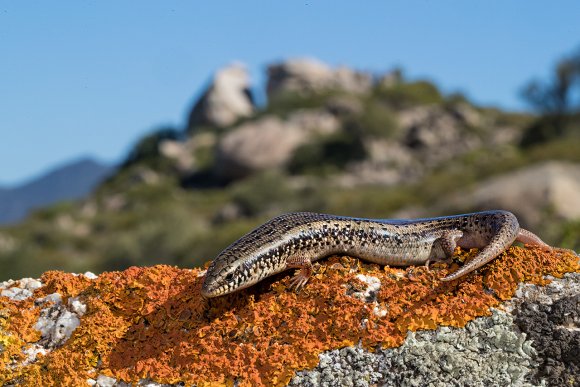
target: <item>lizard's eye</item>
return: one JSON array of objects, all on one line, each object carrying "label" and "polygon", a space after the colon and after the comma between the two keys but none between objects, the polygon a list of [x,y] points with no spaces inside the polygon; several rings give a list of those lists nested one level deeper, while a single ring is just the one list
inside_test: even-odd
[{"label": "lizard's eye", "polygon": [[231,273],[227,274],[225,278],[226,280],[226,281],[230,282],[233,278],[234,275],[232,271]]}]

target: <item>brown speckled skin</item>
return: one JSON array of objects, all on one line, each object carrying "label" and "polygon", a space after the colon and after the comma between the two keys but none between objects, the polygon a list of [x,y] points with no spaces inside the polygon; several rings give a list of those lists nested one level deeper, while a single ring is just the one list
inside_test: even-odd
[{"label": "brown speckled skin", "polygon": [[492,260],[508,248],[516,240],[526,243],[550,248],[531,232],[520,228],[516,217],[508,211],[494,210],[468,214],[431,218],[406,220],[354,218],[305,212],[284,214],[273,219],[245,235],[221,252],[208,268],[202,289],[203,297],[216,297],[253,285],[264,278],[296,266],[290,263],[303,261],[308,263],[333,254],[345,254],[383,265],[401,266],[422,264],[450,257],[456,246],[481,249],[473,259],[459,270],[442,279],[448,281],[461,277]]}]

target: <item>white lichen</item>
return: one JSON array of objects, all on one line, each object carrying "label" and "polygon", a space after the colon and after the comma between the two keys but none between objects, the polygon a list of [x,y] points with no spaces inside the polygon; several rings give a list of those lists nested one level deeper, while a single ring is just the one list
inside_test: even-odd
[{"label": "white lichen", "polygon": [[375,306],[373,308],[373,314],[379,317],[383,317],[387,315],[389,310],[379,304],[378,302],[375,302]]},{"label": "white lichen", "polygon": [[20,301],[25,300],[32,296],[34,291],[39,288],[42,287],[42,283],[36,279],[30,278],[25,278],[16,281],[10,280],[0,283],[0,289],[2,289],[0,296],[7,297],[14,301]]},{"label": "white lichen", "polygon": [[105,375],[100,374],[95,381],[95,379],[88,379],[87,382],[90,386],[101,387],[111,387],[118,386],[117,381],[116,379]]},{"label": "white lichen", "polygon": [[86,309],[87,309],[86,305],[80,301],[78,297],[73,297],[68,300],[69,308],[70,306],[71,311],[75,313],[80,317],[81,317],[86,313]]},{"label": "white lichen", "polygon": [[154,382],[149,379],[144,379],[140,381],[139,380],[138,386],[145,387],[167,387],[172,386],[174,385],[166,384],[162,384]]},{"label": "white lichen", "polygon": [[74,331],[80,324],[80,319],[86,312],[86,306],[77,297],[68,299],[68,307],[63,304],[61,295],[58,293],[54,293],[36,300],[35,303],[39,305],[50,303],[50,305],[41,310],[39,319],[33,327],[41,332],[42,337],[40,342],[45,349],[54,348],[63,344],[69,339]]},{"label": "white lichen", "polygon": [[347,287],[347,294],[368,303],[372,303],[376,301],[376,297],[379,290],[381,286],[381,282],[379,278],[362,274],[358,274],[355,278],[367,285],[365,289],[361,290],[356,289]]},{"label": "white lichen", "polygon": [[26,366],[35,362],[36,362],[38,355],[46,355],[48,352],[45,348],[38,344],[34,343],[29,346],[23,350],[23,353],[27,356],[26,358],[21,365],[22,366]]},{"label": "white lichen", "polygon": [[403,345],[397,348],[381,349],[372,352],[364,349],[359,345],[324,352],[319,355],[319,364],[316,368],[306,371],[299,371],[290,383],[291,386],[371,386],[375,385],[396,386],[503,385],[532,387],[525,379],[533,371],[537,364],[534,358],[536,353],[526,335],[514,328],[512,316],[494,309],[492,316],[475,319],[464,328],[441,327],[434,331],[409,332]]}]

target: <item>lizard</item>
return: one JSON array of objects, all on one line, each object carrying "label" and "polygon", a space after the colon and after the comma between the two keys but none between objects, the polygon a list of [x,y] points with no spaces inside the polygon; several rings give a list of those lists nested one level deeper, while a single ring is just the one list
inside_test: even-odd
[{"label": "lizard", "polygon": [[297,291],[306,284],[313,270],[312,263],[327,256],[338,254],[344,254],[382,265],[403,266],[425,264],[428,269],[431,262],[450,260],[457,246],[467,249],[475,248],[480,249],[473,259],[454,272],[440,279],[445,282],[457,279],[492,261],[516,241],[529,245],[533,245],[548,249],[552,248],[533,233],[520,227],[517,218],[513,213],[501,209],[466,214],[420,219],[367,219],[306,212],[287,213],[276,217],[243,236],[221,252],[212,262],[206,272],[201,291],[202,297],[209,298],[224,295],[253,285],[265,278],[292,268],[298,269],[290,285]]}]

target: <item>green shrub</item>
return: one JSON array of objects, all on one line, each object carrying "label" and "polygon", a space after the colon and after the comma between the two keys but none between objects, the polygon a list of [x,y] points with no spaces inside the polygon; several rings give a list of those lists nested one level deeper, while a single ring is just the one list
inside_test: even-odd
[{"label": "green shrub", "polygon": [[362,113],[347,119],[344,126],[346,131],[351,133],[353,136],[379,138],[392,138],[396,135],[398,127],[397,120],[392,111],[383,103],[375,99],[372,99],[366,103]]},{"label": "green shrub", "polygon": [[580,221],[570,221],[562,224],[560,231],[558,236],[554,242],[554,245],[575,250],[576,251],[580,251]]},{"label": "green shrub", "polygon": [[521,139],[521,144],[523,147],[527,147],[563,138],[580,138],[580,114],[574,115],[546,115],[539,118],[526,128]]},{"label": "green shrub", "polygon": [[174,140],[176,141],[182,139],[182,133],[174,128],[164,128],[157,130],[141,139],[133,148],[123,163],[121,167],[125,168],[135,164],[143,162],[150,163],[157,161],[160,155],[159,148],[160,143],[165,140]]},{"label": "green shrub", "polygon": [[360,136],[346,132],[341,132],[322,137],[314,140],[310,143],[298,147],[295,151],[288,167],[288,171],[293,174],[309,173],[318,174],[323,174],[336,172],[342,169],[350,162],[364,159],[367,155],[365,148]]},{"label": "green shrub", "polygon": [[328,91],[315,92],[305,95],[288,92],[283,94],[277,95],[269,100],[267,106],[261,114],[274,114],[285,118],[288,114],[300,109],[320,108],[326,106],[329,98],[344,93],[344,92],[332,90],[326,90]]},{"label": "green shrub", "polygon": [[265,172],[251,177],[240,182],[232,187],[232,201],[241,211],[244,216],[251,217],[255,216],[276,208],[282,203],[288,203],[294,199],[295,191],[288,185],[286,177],[276,172]]},{"label": "green shrub", "polygon": [[419,81],[402,83],[389,87],[377,87],[374,94],[381,100],[396,109],[406,108],[415,105],[423,105],[428,104],[443,103],[444,99],[436,86],[432,82],[421,80]]}]

